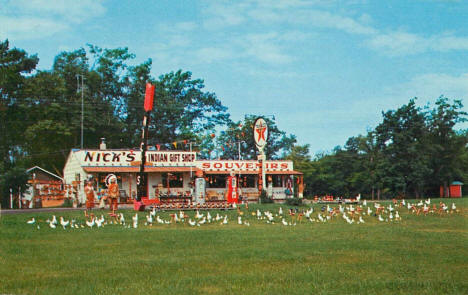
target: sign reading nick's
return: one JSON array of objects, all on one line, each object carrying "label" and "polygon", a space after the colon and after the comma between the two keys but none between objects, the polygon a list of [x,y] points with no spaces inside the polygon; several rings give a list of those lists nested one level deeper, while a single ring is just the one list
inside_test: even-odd
[{"label": "sign reading nick's", "polygon": [[[135,166],[141,164],[141,153],[131,150],[113,151],[91,150],[80,151],[81,162],[88,166]],[[159,166],[181,166],[192,165],[196,160],[196,152],[170,151],[156,151],[158,152],[147,151],[145,156],[146,158],[146,165]]]}]

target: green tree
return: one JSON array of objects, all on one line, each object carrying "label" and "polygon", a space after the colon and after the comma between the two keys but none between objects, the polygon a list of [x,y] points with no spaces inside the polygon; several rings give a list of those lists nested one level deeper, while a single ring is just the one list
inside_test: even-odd
[{"label": "green tree", "polygon": [[[260,116],[250,115],[246,115],[243,122],[231,122],[227,125],[227,129],[221,132],[221,135],[217,139],[218,150],[224,159],[237,159],[239,152],[239,142],[240,144],[240,154],[243,159],[257,159],[258,150],[255,144],[254,135],[254,122]],[[268,118],[264,118],[268,126],[268,135],[267,144],[265,148],[265,154],[268,159],[275,159],[284,158],[290,153],[292,148],[297,141],[295,136],[291,134],[287,135],[285,131],[280,130],[273,119]]]},{"label": "green tree", "polygon": [[22,152],[21,145],[22,131],[27,123],[23,121],[22,114],[22,110],[19,106],[18,101],[22,96],[23,86],[26,79],[25,75],[34,71],[39,59],[34,55],[30,56],[23,50],[15,48],[10,49],[9,40],[0,42],[0,121],[2,122],[0,125],[0,171],[5,171],[11,168],[17,158]]},{"label": "green tree", "polygon": [[429,164],[430,154],[428,147],[428,135],[429,131],[426,123],[425,116],[413,99],[406,105],[404,105],[398,109],[389,111],[383,114],[383,122],[376,127],[377,142],[380,150],[382,151],[383,159],[379,167],[385,186],[387,186],[392,194],[398,194],[405,197],[407,193],[413,192],[416,197],[420,197],[432,171]]},{"label": "green tree", "polygon": [[[203,79],[192,79],[192,72],[183,72],[179,70],[176,72],[172,72],[160,76],[156,82],[155,97],[154,103],[155,105],[152,115],[153,120],[150,126],[149,135],[153,143],[169,143],[182,140],[190,140],[194,141],[207,132],[213,132],[217,126],[221,126],[229,123],[229,115],[227,112],[227,107],[223,106],[221,102],[214,93],[207,92],[203,91],[204,83]],[[133,115],[136,117],[141,116],[142,118],[143,113]],[[172,147],[168,144],[168,148]]]},{"label": "green tree", "polygon": [[455,129],[456,124],[467,121],[467,112],[463,111],[463,103],[459,100],[454,100],[451,104],[448,98],[442,96],[435,102],[435,108],[429,112],[428,121],[430,132],[430,140],[432,151],[431,163],[433,168],[433,185],[437,187],[442,184],[444,188],[444,196],[448,197],[448,187],[450,183],[463,175],[463,171],[467,169],[461,159],[466,151],[467,137],[457,133]]}]

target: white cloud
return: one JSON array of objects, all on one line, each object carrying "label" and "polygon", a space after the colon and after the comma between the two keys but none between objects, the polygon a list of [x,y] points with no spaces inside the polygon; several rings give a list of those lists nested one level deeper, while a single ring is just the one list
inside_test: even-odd
[{"label": "white cloud", "polygon": [[433,51],[445,52],[455,50],[468,50],[468,37],[459,37],[447,34],[437,35],[426,37],[406,32],[399,31],[397,32],[393,32],[386,34],[378,34],[366,42],[370,48],[380,51],[388,55],[393,56],[410,55]]},{"label": "white cloud", "polygon": [[11,2],[13,7],[25,13],[49,15],[53,15],[61,18],[65,18],[74,23],[80,23],[84,20],[101,15],[106,11],[100,1],[92,0],[69,1],[57,0],[16,0]]},{"label": "white cloud", "polygon": [[406,83],[392,87],[386,88],[387,95],[397,95],[406,97],[408,99],[414,97],[418,97],[421,103],[423,104],[429,101],[433,101],[441,95],[445,96],[452,99],[468,99],[468,73],[461,74],[457,76],[440,73],[429,73],[427,74],[418,75]]},{"label": "white cloud", "polygon": [[0,17],[0,33],[8,38],[17,40],[32,39],[38,39],[51,36],[57,33],[69,30],[74,25],[83,23],[89,19],[104,14],[106,10],[100,1],[89,0],[71,1],[49,0],[17,0],[7,2],[3,7]]},{"label": "white cloud", "polygon": [[371,35],[377,33],[376,29],[370,26],[361,23],[357,21],[352,18],[330,13],[330,12],[319,10],[303,10],[298,12],[298,14],[293,16],[289,18],[289,21],[306,25],[323,28],[334,29],[340,30],[352,34],[367,35]]},{"label": "white cloud", "polygon": [[49,19],[38,18],[34,17],[24,17],[14,18],[3,16],[5,17],[0,17],[0,35],[9,38],[13,38],[18,40],[25,39],[35,39],[35,38],[52,36],[54,34],[58,32],[63,31],[69,28],[68,24],[67,24]]},{"label": "white cloud", "polygon": [[199,48],[195,53],[196,59],[201,63],[210,63],[228,60],[234,56],[233,52],[225,48],[209,47]]}]

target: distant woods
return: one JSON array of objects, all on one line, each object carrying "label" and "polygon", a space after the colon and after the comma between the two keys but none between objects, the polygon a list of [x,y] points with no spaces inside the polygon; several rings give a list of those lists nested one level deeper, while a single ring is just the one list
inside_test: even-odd
[{"label": "distant woods", "polygon": [[[158,149],[192,149],[198,152],[200,158],[256,159],[256,151],[252,135],[252,125],[257,115],[246,115],[242,121],[232,122],[227,108],[215,94],[204,90],[204,80],[192,77],[192,72],[179,70],[156,77],[151,76],[152,63],[151,58],[138,65],[134,62],[135,55],[126,48],[106,49],[92,45],[69,52],[62,52],[57,55],[50,70],[36,70],[39,57],[10,46],[8,40],[0,42],[0,194],[24,184],[24,169],[37,165],[60,175],[71,148],[80,148],[81,135],[82,97],[84,112],[84,148],[97,148],[101,137],[105,138],[109,148],[138,148],[140,143],[145,83],[150,82],[156,85],[155,97],[149,136],[151,145]],[[418,108],[413,100],[396,110],[384,112],[382,122],[367,134],[349,138],[343,147],[336,147],[333,151],[311,158],[308,147],[296,145],[296,137],[279,129],[272,118],[266,118],[270,131],[266,152],[269,159],[287,158],[294,161],[295,169],[305,173],[306,195],[329,194],[346,196],[361,193],[375,198],[399,195],[416,196],[434,194],[440,185],[449,185],[452,180],[468,181],[467,131],[457,131],[456,125],[467,120],[461,101],[440,97],[432,108],[424,109]]]}]

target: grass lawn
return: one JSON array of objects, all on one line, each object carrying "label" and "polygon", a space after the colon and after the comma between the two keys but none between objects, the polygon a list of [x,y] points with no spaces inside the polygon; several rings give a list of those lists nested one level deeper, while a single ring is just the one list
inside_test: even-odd
[{"label": "grass lawn", "polygon": [[[5,215],[0,216],[0,294],[255,294],[468,294],[468,198],[457,200],[443,200],[456,203],[460,212],[452,214],[420,216],[409,214],[406,208],[398,209],[402,218],[402,222],[379,222],[375,216],[364,216],[365,224],[347,224],[343,218],[336,217],[325,223],[305,221],[294,226],[284,226],[276,216],[276,224],[268,224],[252,215],[256,209],[278,212],[279,205],[251,205],[248,212],[243,208],[243,219],[250,221],[250,226],[236,224],[238,214],[235,210],[228,212],[230,224],[221,226],[219,222],[192,227],[187,224],[156,224],[151,227],[144,225],[145,213],[139,212],[140,221],[138,229],[126,228],[120,225],[107,225],[102,228],[63,229],[60,225],[53,229],[44,221],[51,217],[52,213],[32,213]],[[67,219],[74,218],[83,224],[83,212],[69,211],[56,214]],[[128,210],[123,212],[128,224],[135,212]],[[33,216],[39,221],[33,226],[25,223]],[[164,212],[157,214],[168,221],[170,213]],[[316,206],[312,217],[316,217],[321,207]],[[188,212],[192,220],[195,212]],[[284,212],[290,207],[282,205]],[[438,199],[431,202],[438,204]]]}]

